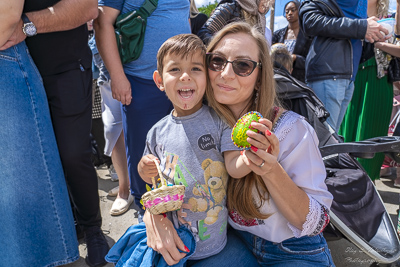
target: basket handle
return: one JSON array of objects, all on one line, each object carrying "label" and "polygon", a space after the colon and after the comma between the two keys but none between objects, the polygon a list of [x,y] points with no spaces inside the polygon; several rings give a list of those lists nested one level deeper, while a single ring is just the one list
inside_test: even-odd
[{"label": "basket handle", "polygon": [[[157,168],[158,172],[161,182],[162,186],[165,186],[165,182],[163,176],[158,162],[156,158],[153,159],[153,160]],[[157,187],[155,186],[157,186],[155,181],[155,177],[151,177],[153,185],[153,186],[156,190]]]}]

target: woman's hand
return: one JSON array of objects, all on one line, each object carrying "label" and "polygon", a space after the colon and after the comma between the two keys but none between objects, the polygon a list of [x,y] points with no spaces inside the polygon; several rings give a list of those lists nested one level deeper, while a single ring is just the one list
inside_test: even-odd
[{"label": "woman's hand", "polygon": [[186,256],[186,254],[179,252],[178,248],[182,251],[188,251],[188,248],[184,244],[178,235],[171,221],[167,218],[162,215],[153,215],[146,211],[143,220],[146,226],[147,241],[147,245],[151,248],[157,252],[161,253],[163,257],[168,265],[172,265],[177,264],[180,260]]},{"label": "woman's hand", "polygon": [[259,120],[259,123],[253,121],[251,124],[252,127],[260,131],[260,134],[252,131],[247,131],[248,138],[247,141],[252,145],[251,149],[247,151],[243,151],[242,155],[242,159],[247,166],[254,172],[259,175],[268,174],[278,162],[277,163],[277,158],[279,154],[279,141],[275,134],[270,131],[272,127],[272,122],[264,118]]},{"label": "woman's hand", "polygon": [[131,86],[129,81],[124,74],[118,78],[114,79],[112,77],[111,82],[112,97],[115,99],[119,101],[124,105],[128,105],[130,104],[132,99],[131,90]]}]

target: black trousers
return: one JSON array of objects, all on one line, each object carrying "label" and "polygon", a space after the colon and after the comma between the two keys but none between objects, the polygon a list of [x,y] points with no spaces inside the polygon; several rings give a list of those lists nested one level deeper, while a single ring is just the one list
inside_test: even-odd
[{"label": "black trousers", "polygon": [[85,228],[92,226],[101,226],[101,219],[99,199],[97,175],[91,161],[91,140],[90,140],[92,104],[92,74],[91,69],[82,70],[78,69],[74,69],[63,73],[43,77],[44,86],[47,94],[53,126],[64,171],[67,184],[72,202],[74,206],[75,216],[78,224]]}]

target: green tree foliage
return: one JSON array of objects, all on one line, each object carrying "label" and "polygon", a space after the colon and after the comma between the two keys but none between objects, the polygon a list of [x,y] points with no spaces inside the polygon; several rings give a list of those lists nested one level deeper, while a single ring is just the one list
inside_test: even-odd
[{"label": "green tree foliage", "polygon": [[212,4],[210,4],[206,6],[199,7],[198,10],[202,13],[206,14],[209,18],[211,13],[214,10],[218,4],[218,2],[216,1]]}]

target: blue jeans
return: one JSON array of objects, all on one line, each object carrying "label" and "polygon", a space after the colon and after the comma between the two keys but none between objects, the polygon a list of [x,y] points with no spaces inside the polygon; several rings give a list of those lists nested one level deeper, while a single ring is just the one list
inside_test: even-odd
[{"label": "blue jeans", "polygon": [[354,81],[346,79],[332,79],[328,80],[324,80],[309,82],[307,86],[311,87],[317,96],[323,103],[325,107],[330,114],[330,117],[328,117],[327,121],[332,128],[337,132],[339,129],[342,121],[346,112],[347,107],[351,100],[354,90]]},{"label": "blue jeans", "polygon": [[278,243],[271,242],[247,232],[241,231],[237,231],[239,236],[244,240],[246,244],[253,252],[261,266],[274,266],[289,267],[291,266],[296,267],[335,266],[332,259],[328,246],[325,239],[321,234],[312,237],[306,236],[299,238],[291,238]]},{"label": "blue jeans", "polygon": [[2,230],[0,240],[0,258],[3,266],[31,266],[35,267],[64,265],[79,259],[79,254],[73,218],[64,175],[51,121],[47,99],[40,75],[29,54],[24,42],[0,52],[0,108],[0,149],[2,154],[0,158],[0,223]]},{"label": "blue jeans", "polygon": [[[122,110],[122,118],[125,141],[126,152],[127,156],[131,193],[134,196],[136,205],[141,208],[142,206],[140,202],[142,195],[147,192],[145,185],[146,184],[139,175],[137,170],[137,166],[143,154],[146,142],[146,137],[148,132],[154,124],[164,117],[169,114],[173,107],[166,94],[158,89],[153,80],[147,80],[128,75],[126,75],[131,85],[132,95],[132,101],[130,105],[123,105]],[[142,208],[139,212],[144,214],[144,210]]]},{"label": "blue jeans", "polygon": [[225,247],[222,251],[215,255],[201,260],[188,260],[186,267],[207,267],[211,266],[222,267],[240,267],[245,266],[252,267],[259,266],[256,258],[251,251],[241,239],[240,239],[235,230],[229,227],[227,233],[227,243]]}]

